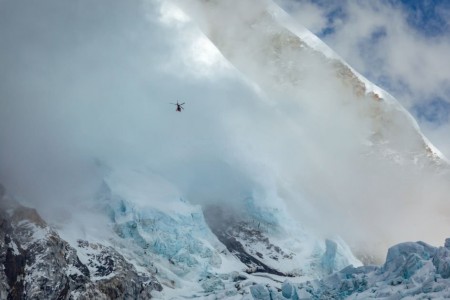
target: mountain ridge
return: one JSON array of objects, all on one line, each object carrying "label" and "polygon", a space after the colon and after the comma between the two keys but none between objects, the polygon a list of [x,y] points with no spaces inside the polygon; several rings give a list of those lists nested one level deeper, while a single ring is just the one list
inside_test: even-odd
[{"label": "mountain ridge", "polygon": [[[327,241],[326,248],[316,259],[316,276],[311,277],[301,272],[288,274],[269,269],[263,264],[258,265],[258,260],[267,254],[258,253],[256,238],[266,242],[265,247],[272,254],[283,255],[284,250],[270,243],[264,232],[255,232],[261,225],[251,225],[253,231],[241,230],[246,223],[223,224],[226,235],[245,244],[245,250],[241,247],[228,247],[217,230],[212,230],[229,250],[229,254],[221,253],[222,261],[234,257],[244,263],[233,271],[220,270],[220,266],[205,269],[198,279],[188,284],[188,277],[181,280],[183,273],[178,273],[179,279],[172,277],[157,264],[142,268],[129,253],[124,256],[118,253],[124,248],[116,243],[116,247],[106,246],[98,242],[78,239],[74,246],[61,239],[54,229],[50,228],[34,209],[24,207],[4,193],[1,198],[1,212],[0,267],[1,299],[21,299],[25,298],[50,299],[146,299],[154,298],[159,299],[209,298],[252,299],[355,299],[359,296],[376,299],[387,297],[446,297],[450,295],[449,248],[450,239],[446,240],[445,247],[433,247],[422,242],[398,244],[389,249],[385,263],[381,266],[349,266],[342,269],[342,263],[337,260],[337,244],[333,241]],[[154,250],[138,243],[144,251],[139,255],[149,255],[176,267],[186,267],[185,261],[168,257],[160,250]],[[125,245],[132,246],[126,242],[127,238],[117,233],[120,240],[125,238]],[[291,259],[288,254],[284,259]]]},{"label": "mountain ridge", "polygon": [[[89,148],[87,170],[51,168],[73,155],[70,142],[49,165],[55,179],[50,183],[44,171],[28,182],[39,192],[43,181],[52,187],[54,201],[26,199],[34,208],[23,206],[0,185],[0,299],[178,299],[189,298],[212,299],[311,299],[447,297],[450,284],[448,239],[443,247],[434,247],[423,242],[397,244],[399,240],[416,240],[416,236],[442,242],[448,223],[447,199],[450,170],[447,160],[423,135],[414,119],[393,97],[361,76],[309,31],[300,27],[270,1],[244,0],[169,0],[152,3],[153,15],[146,16],[159,27],[163,13],[172,13],[185,23],[163,24],[183,34],[182,26],[199,27],[189,33],[218,50],[233,68],[232,79],[250,85],[243,96],[235,97],[211,81],[194,81],[201,91],[196,102],[186,100],[186,108],[182,113],[164,110],[158,98],[137,114],[141,107],[122,102],[137,95],[120,92],[118,119],[107,118],[109,101],[105,108],[105,131],[99,131],[91,137],[103,137],[96,152],[84,135],[99,124],[86,122],[77,134],[83,136],[80,148]],[[86,181],[95,186],[93,194],[64,191],[80,188]],[[36,156],[42,167],[47,165],[44,153]],[[178,82],[183,89],[193,83],[184,78]],[[202,51],[193,51],[198,60],[206,59]],[[92,107],[88,109],[74,118],[76,124]],[[158,67],[154,77],[168,75]],[[26,162],[20,162],[26,171],[34,174]],[[109,145],[121,145],[116,155]],[[157,81],[149,91],[158,94]],[[164,12],[159,5],[174,4]],[[64,188],[57,185],[65,180],[70,183]],[[108,138],[121,141],[108,144]],[[381,263],[389,246],[386,262]],[[147,95],[138,99],[145,103]]]}]

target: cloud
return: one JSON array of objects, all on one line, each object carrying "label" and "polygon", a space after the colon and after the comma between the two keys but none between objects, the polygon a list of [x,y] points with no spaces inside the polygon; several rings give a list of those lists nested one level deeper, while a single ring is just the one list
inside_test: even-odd
[{"label": "cloud", "polygon": [[[203,6],[197,7],[198,2],[194,1],[180,3],[224,54],[242,73],[258,85],[268,100],[255,103],[251,111],[233,111],[233,123],[227,126],[236,163],[263,191],[273,205],[286,204],[290,213],[311,229],[326,235],[341,234],[348,241],[382,258],[388,246],[399,241],[421,239],[438,244],[447,234],[444,229],[448,226],[446,198],[450,191],[444,179],[435,174],[435,169],[420,168],[424,154],[424,145],[408,115],[395,105],[383,105],[390,102],[361,101],[348,86],[343,86],[336,78],[334,64],[305,47],[288,32],[273,23],[272,14],[264,14],[265,2],[247,0],[239,2],[202,2]],[[371,40],[382,41],[389,32],[382,24],[382,19],[374,14],[356,29],[364,38],[369,32]],[[418,220],[421,227],[413,232],[406,223],[401,223],[405,220]],[[356,16],[345,13],[340,27]],[[237,19],[233,17],[247,11],[249,7],[253,8],[252,12]],[[372,136],[382,135],[380,143],[374,142]],[[411,158],[416,164],[409,164],[406,157]],[[384,7],[372,7],[373,10],[381,11]]]},{"label": "cloud", "polygon": [[[132,1],[126,4],[122,1],[80,2],[45,0],[38,4],[32,1],[19,2],[9,0],[0,2],[0,65],[2,69],[0,76],[0,180],[12,193],[36,206],[48,219],[57,216],[60,209],[91,199],[105,174],[98,165],[98,161],[113,165],[144,166],[152,168],[184,187],[199,180],[196,176],[206,176],[201,166],[222,165],[226,147],[223,141],[223,116],[232,107],[256,97],[253,90],[199,31],[180,11],[176,12],[159,1]],[[184,114],[177,114],[170,103],[178,100],[186,102]],[[222,175],[209,175],[218,182]],[[191,174],[193,169],[198,169],[198,173]]]},{"label": "cloud", "polygon": [[[414,5],[407,2],[403,5],[397,1],[342,1],[338,4],[314,0],[292,1],[287,0],[281,2],[285,9],[295,16],[299,22],[317,34],[353,67],[378,85],[394,95],[414,116],[419,116],[418,108],[425,108],[433,99],[438,98],[450,104],[450,62],[446,57],[450,50],[450,38],[445,29],[449,27],[449,6],[444,2],[436,2]],[[449,133],[438,137],[429,131],[430,126],[424,125],[419,117],[421,124],[427,135],[436,136],[431,140],[442,147],[442,151],[450,157],[450,150],[441,141],[446,139]]]},{"label": "cloud", "polygon": [[[147,168],[177,187],[182,195],[196,203],[215,201],[234,204],[251,195],[275,207],[288,206],[294,217],[324,234],[343,233],[351,240],[366,241],[370,232],[388,236],[384,241],[388,244],[401,238],[427,234],[446,220],[428,222],[421,232],[408,232],[395,213],[411,202],[407,217],[416,218],[423,209],[433,218],[436,206],[422,207],[420,200],[432,193],[439,193],[430,202],[441,203],[442,189],[435,189],[432,179],[411,189],[425,174],[414,174],[410,168],[397,169],[388,163],[366,160],[361,154],[361,143],[374,128],[364,115],[374,108],[369,104],[349,105],[355,96],[335,80],[327,65],[317,57],[296,61],[296,53],[287,51],[282,54],[293,60],[291,68],[265,60],[259,37],[249,37],[239,24],[258,17],[264,9],[261,2],[244,1],[237,7],[231,2],[219,2],[231,18],[224,18],[220,13],[212,15],[215,23],[234,42],[218,44],[235,55],[243,69],[235,69],[200,31],[204,24],[201,18],[190,18],[165,1],[132,1],[126,3],[118,0],[78,1],[43,0],[38,3],[3,0],[0,4],[0,102],[0,179],[11,192],[30,201],[50,219],[67,219],[83,202],[91,200],[105,173],[98,165],[99,160],[112,167]],[[358,42],[368,35],[389,50],[386,40],[393,29],[383,25],[383,19],[375,14],[376,6],[349,5],[345,13],[337,7],[325,10],[311,1],[304,10],[317,18],[304,19],[321,31],[329,27],[327,38],[341,48],[341,55],[355,55],[360,69],[367,66]],[[396,72],[387,75],[405,78],[409,66],[400,62]],[[184,113],[177,113],[169,102],[186,101]],[[297,78],[302,88],[295,89],[284,83]],[[360,11],[369,11],[365,20],[351,14]],[[375,56],[372,64],[378,61],[388,69],[383,56]],[[409,145],[411,131],[398,140]],[[350,20],[359,26],[353,33]],[[84,219],[74,215],[72,223]],[[335,21],[329,23],[330,14],[336,17]],[[252,65],[250,58],[262,63]],[[386,213],[385,206],[394,208]]]},{"label": "cloud", "polygon": [[283,0],[278,2],[299,22],[306,27],[311,31],[316,33],[321,32],[327,27],[329,23],[329,19],[328,15],[332,9],[329,6],[326,10],[320,7],[311,2],[304,2],[285,0]]}]

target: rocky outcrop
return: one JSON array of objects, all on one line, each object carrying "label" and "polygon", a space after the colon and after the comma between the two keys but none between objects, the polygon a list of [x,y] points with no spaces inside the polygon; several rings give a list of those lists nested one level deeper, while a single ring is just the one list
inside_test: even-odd
[{"label": "rocky outcrop", "polygon": [[[0,299],[150,299],[152,290],[162,290],[161,286],[152,274],[141,274],[137,272],[135,267],[113,248],[97,244],[93,245],[86,241],[80,241],[78,249],[74,248],[49,227],[34,209],[23,207],[6,196],[3,188],[0,188]],[[88,253],[83,253],[88,259],[88,264],[83,263],[78,256],[79,249],[84,249]]]},{"label": "rocky outcrop", "polygon": [[[250,222],[239,218],[235,215],[228,212],[224,211],[222,207],[215,206],[211,206],[204,209],[205,218],[212,231],[220,241],[225,245],[228,250],[232,254],[248,267],[247,273],[255,273],[259,272],[283,276],[288,276],[288,275],[267,264],[263,260],[267,258],[274,262],[284,259],[292,259],[293,253],[287,253],[277,245],[273,244],[260,228],[261,224],[253,224]],[[263,245],[257,249],[262,249],[257,252],[252,246],[259,244]]]}]

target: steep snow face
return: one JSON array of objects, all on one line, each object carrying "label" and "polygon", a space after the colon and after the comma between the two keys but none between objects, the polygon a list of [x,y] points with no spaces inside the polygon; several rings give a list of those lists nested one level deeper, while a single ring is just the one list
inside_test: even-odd
[{"label": "steep snow face", "polygon": [[[244,0],[216,1],[148,1],[143,9],[140,1],[129,3],[113,0],[114,5],[101,5],[108,0],[100,0],[95,7],[75,3],[76,8],[60,4],[64,13],[55,13],[48,19],[46,12],[59,8],[52,0],[44,0],[46,5],[20,5],[7,0],[8,7],[25,12],[26,17],[14,15],[4,19],[6,31],[14,55],[7,65],[8,80],[2,83],[6,102],[0,111],[1,161],[0,176],[17,189],[41,199],[34,206],[63,222],[74,211],[81,211],[79,198],[91,200],[89,190],[105,177],[92,158],[117,165],[149,167],[153,172],[119,172],[106,178],[103,195],[111,218],[105,221],[85,212],[71,223],[91,224],[91,230],[109,222],[115,224],[116,244],[143,266],[152,266],[145,253],[147,245],[163,260],[160,267],[173,277],[182,277],[216,264],[216,254],[224,249],[210,231],[197,206],[224,205],[247,214],[228,227],[214,228],[218,233],[238,233],[234,245],[270,268],[276,265],[275,257],[283,257],[283,272],[290,272],[288,258],[309,257],[319,243],[317,264],[331,271],[340,248],[324,239],[340,236],[360,255],[384,255],[387,246],[402,240],[441,241],[447,234],[443,228],[448,228],[448,179],[437,176],[435,169],[440,162],[431,146],[423,139],[407,113],[386,94],[363,79],[305,29],[294,27],[288,17],[267,1]],[[169,103],[178,99],[186,102],[186,110],[178,114]],[[283,251],[262,251],[262,247],[279,244]],[[32,40],[10,38],[16,36],[29,36],[28,32],[36,32]],[[21,62],[29,60],[34,64],[32,70],[25,70]],[[33,24],[40,22],[49,30],[33,30]],[[68,207],[71,213],[60,215],[57,206]],[[302,237],[299,244],[289,245],[292,236]],[[175,255],[181,267],[174,267],[169,260]],[[251,268],[234,257],[230,259],[243,268]],[[170,3],[176,3],[188,13],[189,17]],[[192,24],[197,21],[206,37]],[[94,240],[94,244],[103,242],[110,247],[110,241]],[[150,234],[153,230],[160,230],[160,236]],[[259,249],[246,246],[253,241]],[[77,237],[69,240],[76,247]],[[410,222],[417,225],[412,231]]]},{"label": "steep snow face", "polygon": [[[441,153],[422,136],[415,120],[392,96],[370,82],[340,59],[335,53],[309,31],[294,22],[278,7],[269,1],[248,0],[231,2],[193,0],[180,2],[179,5],[192,15],[203,31],[227,59],[261,88],[269,97],[276,109],[289,104],[291,109],[312,110],[318,120],[325,119],[319,115],[326,115],[330,117],[332,113],[338,112],[346,117],[347,123],[342,117],[334,116],[330,122],[337,128],[327,127],[329,132],[341,132],[347,129],[353,134],[358,134],[356,139],[347,139],[343,142],[361,143],[365,141],[370,144],[381,145],[381,155],[395,154],[394,159],[425,164],[443,164],[445,159]],[[302,114],[291,114],[286,116],[298,124],[306,125],[295,119],[301,118]]]},{"label": "steep snow face", "polygon": [[[253,111],[255,115],[267,115],[267,122],[252,120],[252,114],[232,119],[237,126],[229,126],[228,137],[237,161],[263,188],[267,194],[277,194],[293,215],[326,235],[338,232],[363,252],[369,251],[380,259],[387,246],[402,239],[423,239],[436,243],[446,237],[446,232],[436,232],[435,228],[448,226],[445,214],[448,210],[445,199],[448,192],[448,163],[439,152],[421,133],[414,119],[393,97],[358,74],[309,31],[297,24],[270,1],[214,1],[192,0],[188,1],[172,1],[185,11],[223,55],[256,86],[261,101]],[[425,216],[433,221],[421,223],[419,231],[412,233],[408,226],[399,221],[399,211],[403,218],[416,220]]]},{"label": "steep snow face", "polygon": [[[116,293],[132,272],[135,279],[126,282],[133,292],[140,285],[149,286],[148,275],[154,274],[165,288],[160,298],[167,299],[173,295],[221,297],[237,295],[263,297],[274,293],[286,276],[296,276],[301,280],[320,277],[350,264],[360,265],[349,249],[356,249],[359,257],[383,256],[388,243],[409,239],[442,240],[448,225],[448,178],[439,176],[436,170],[448,168],[439,154],[421,135],[414,121],[393,98],[364,79],[307,30],[298,26],[269,1],[243,0],[173,0],[149,1],[148,10],[141,9],[140,2],[127,3],[117,0],[113,6],[98,4],[95,10],[78,3],[73,10],[63,5],[65,13],[47,19],[42,11],[55,6],[52,0],[42,6],[8,4],[19,10],[27,8],[27,18],[11,18],[5,21],[11,30],[18,28],[21,37],[37,20],[48,21],[44,35],[39,32],[18,54],[24,61],[12,59],[6,67],[14,71],[3,86],[9,98],[1,112],[2,145],[9,148],[0,155],[10,168],[0,168],[4,179],[15,177],[18,188],[38,192],[44,189],[56,201],[36,201],[38,209],[62,203],[83,216],[71,220],[89,224],[79,241],[76,232],[63,228],[61,236],[68,236],[70,254],[78,253],[82,267],[68,266],[61,269],[63,277],[82,277],[84,283],[104,283]],[[41,250],[54,234],[19,220],[20,238],[0,244],[1,250],[14,260],[21,260],[21,252],[34,244]],[[110,162],[112,169],[95,201],[108,220],[93,217],[80,209],[79,197],[90,204],[89,192],[79,194],[74,191],[97,185],[106,173],[93,162],[93,157]],[[182,96],[188,104],[182,113],[174,112],[169,103]],[[283,296],[294,298],[294,287],[283,285]],[[261,286],[249,287],[255,282],[275,285],[270,291]],[[31,271],[44,281],[39,263]],[[22,61],[34,62],[32,70],[23,70]],[[77,39],[61,41],[69,30]],[[190,15],[191,19],[171,4],[176,3]],[[445,274],[446,263],[444,259],[437,266]],[[113,16],[101,25],[96,21],[106,16]],[[205,36],[191,24],[197,21]],[[34,45],[39,40],[49,41],[47,49],[44,44]],[[130,165],[144,166],[130,172]],[[24,24],[13,20],[30,20]]]},{"label": "steep snow face", "polygon": [[[377,142],[397,143],[388,146],[394,151],[399,152],[399,156],[405,156],[406,152],[421,152],[440,163],[444,158],[420,133],[417,123],[406,110],[402,108],[392,96],[370,82],[340,59],[336,54],[308,30],[295,23],[278,7],[269,1],[249,0],[230,2],[193,0],[180,3],[193,16],[204,32],[227,59],[260,87],[275,102],[300,102],[317,103],[321,111],[327,112],[330,106],[357,106],[356,101],[363,102],[358,109],[348,112],[341,108],[341,112],[347,113],[346,117],[355,118],[352,114],[361,113],[368,119],[369,124],[358,124],[368,126],[372,134],[377,136]],[[340,119],[334,119],[335,126],[342,126]],[[364,136],[368,132],[361,132]]]}]

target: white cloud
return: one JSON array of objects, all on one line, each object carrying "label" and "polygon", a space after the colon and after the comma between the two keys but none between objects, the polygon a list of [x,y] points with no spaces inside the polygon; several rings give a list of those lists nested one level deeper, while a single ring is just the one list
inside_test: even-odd
[{"label": "white cloud", "polygon": [[[97,160],[123,165],[145,165],[167,175],[187,192],[190,183],[198,183],[200,176],[208,176],[215,185],[222,179],[221,174],[205,174],[209,164],[219,167],[226,158],[223,117],[230,109],[256,97],[240,75],[182,12],[159,1],[144,2],[140,1],[125,2],[100,0],[94,3],[64,1],[56,5],[54,0],[43,0],[38,4],[31,1],[22,4],[12,0],[0,2],[0,64],[1,68],[0,81],[0,181],[13,193],[23,199],[30,199],[47,216],[53,214],[57,206],[65,207],[92,196],[104,176],[96,164]],[[180,115],[170,103],[179,100],[186,103],[184,112]],[[194,189],[190,188],[191,194],[202,194]]]},{"label": "white cloud", "polygon": [[328,19],[326,15],[327,11],[318,7],[318,6],[308,2],[302,2],[286,0],[279,1],[284,8],[299,22],[313,32],[319,32],[328,25]]},{"label": "white cloud", "polygon": [[[231,18],[214,15],[216,24],[232,38],[228,54],[236,49],[236,57],[251,75],[254,84],[259,84],[257,93],[200,32],[192,20],[202,25],[202,19],[189,18],[169,5],[161,10],[160,1],[151,1],[150,6],[137,1],[104,0],[81,2],[48,0],[23,2],[7,0],[0,2],[0,102],[0,179],[12,192],[29,199],[36,199],[35,206],[50,215],[58,205],[74,208],[75,201],[94,191],[103,175],[94,163],[96,159],[119,165],[148,167],[172,183],[189,199],[198,202],[215,200],[229,203],[256,190],[274,205],[281,205],[278,198],[283,198],[295,208],[295,214],[311,224],[366,239],[369,231],[390,234],[390,225],[397,225],[396,212],[408,201],[414,203],[407,216],[417,217],[421,187],[412,190],[408,187],[418,181],[416,174],[405,176],[410,170],[396,170],[382,164],[373,166],[363,158],[358,160],[360,142],[371,129],[366,119],[354,116],[364,115],[368,106],[339,105],[354,97],[333,79],[328,70],[317,58],[291,64],[305,73],[275,73],[284,67],[263,59],[259,38],[249,38],[236,24],[256,18],[264,10],[248,0],[236,8],[237,1],[219,1]],[[336,34],[329,37],[341,54],[360,70],[372,70],[358,47],[358,42],[384,23],[387,17],[378,16],[374,7],[353,4],[348,9],[365,15],[334,23]],[[374,49],[380,60],[379,70],[389,70],[390,60],[398,50],[382,41]],[[304,10],[319,19],[307,19],[303,11],[298,14],[318,29],[326,24],[325,14],[310,4]],[[400,60],[395,72],[386,73],[400,80],[407,77],[411,66]],[[289,88],[289,74],[305,78],[300,93]],[[177,113],[169,102],[186,101],[184,113]],[[403,32],[401,21],[394,21],[387,34]],[[389,237],[409,236],[404,223]],[[429,222],[420,234],[426,234],[430,228],[441,223]],[[412,198],[396,199],[403,191]],[[388,205],[396,209],[382,215]],[[246,63],[253,57],[262,64]],[[286,50],[284,59],[296,54]],[[425,181],[427,191],[432,190],[429,181]],[[384,12],[391,17],[398,17],[394,12]],[[434,206],[426,208],[432,216]],[[401,43],[409,46],[410,39]],[[384,47],[389,55],[380,52]],[[354,61],[345,56],[354,56]]]},{"label": "white cloud", "polygon": [[[299,1],[285,0],[284,7],[291,13],[308,28],[315,33],[321,33],[328,25],[334,29],[324,36],[324,41],[350,64],[354,68],[391,93],[408,109],[414,114],[414,105],[425,103],[438,96],[450,103],[450,61],[447,56],[450,51],[450,35],[428,35],[419,32],[407,22],[408,13],[399,6],[395,6],[386,1],[340,1],[339,8],[345,17],[337,18],[338,22],[325,22],[323,18],[338,6],[334,3],[321,2],[319,6],[316,1],[307,0]],[[438,144],[447,145],[439,139],[447,140],[450,132],[443,132],[443,127],[439,131],[445,134],[437,135],[430,131],[431,127],[426,124],[421,124],[426,134],[431,136],[432,141]],[[448,20],[448,7],[440,5],[438,13]],[[441,145],[446,156],[450,156],[450,148]],[[308,16],[317,18],[310,20],[301,16],[310,11],[314,11]],[[322,28],[316,25],[322,23]]]},{"label": "white cloud", "polygon": [[161,5],[160,10],[160,16],[159,20],[164,24],[172,26],[182,26],[189,22],[190,20],[189,16],[186,15],[183,11],[173,4],[169,2],[164,2],[164,1],[159,5]]}]

